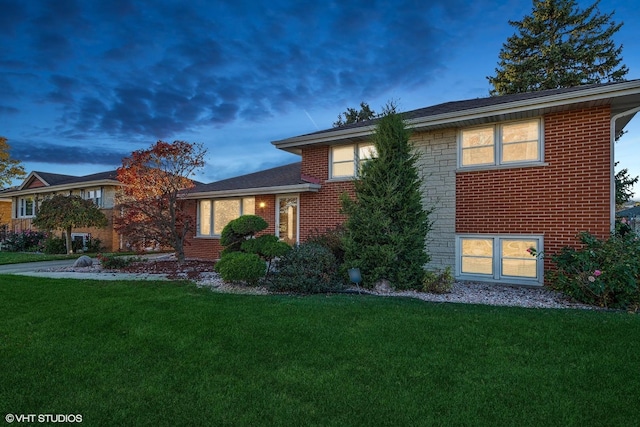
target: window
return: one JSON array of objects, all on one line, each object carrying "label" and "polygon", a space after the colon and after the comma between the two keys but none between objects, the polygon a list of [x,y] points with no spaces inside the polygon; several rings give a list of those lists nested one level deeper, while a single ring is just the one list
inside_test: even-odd
[{"label": "window", "polygon": [[31,217],[35,216],[35,211],[34,206],[35,208],[34,200],[32,196],[24,197],[18,199],[18,212],[17,214],[18,218],[22,218]]},{"label": "window", "polygon": [[101,207],[102,207],[102,189],[94,189],[90,190],[84,190],[83,193],[83,198],[89,200],[93,201],[96,206]]},{"label": "window", "polygon": [[542,284],[542,260],[528,253],[528,249],[533,248],[537,252],[542,252],[542,236],[514,236],[508,235],[494,236],[476,235],[474,236],[457,236],[457,261],[456,270],[458,276],[476,280],[482,280],[503,281],[507,283]]},{"label": "window", "polygon": [[363,163],[367,160],[372,158],[377,155],[374,144],[354,144],[356,145],[337,146],[331,148],[331,158],[330,162],[331,166],[330,177],[334,178],[353,177],[358,175],[358,171]]},{"label": "window", "polygon": [[239,199],[228,199],[200,200],[198,210],[198,236],[219,236],[224,228],[231,220],[235,219],[244,214],[255,214],[255,199],[251,197]]},{"label": "window", "polygon": [[460,132],[460,167],[479,166],[504,165],[527,162],[540,162],[542,158],[542,142],[541,121],[538,119],[521,122],[513,122],[475,128],[465,129]]}]

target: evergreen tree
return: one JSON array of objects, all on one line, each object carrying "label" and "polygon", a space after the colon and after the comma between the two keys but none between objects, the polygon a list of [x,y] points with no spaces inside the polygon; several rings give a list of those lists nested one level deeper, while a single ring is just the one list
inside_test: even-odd
[{"label": "evergreen tree", "polygon": [[508,21],[518,32],[507,39],[499,54],[500,61],[494,77],[487,77],[493,88],[490,95],[500,95],[576,86],[586,84],[621,81],[628,72],[626,65],[620,65],[622,45],[617,47],[611,37],[623,26],[612,21],[613,12],[609,14],[601,14],[597,7],[599,0],[583,11],[578,8],[575,0],[534,0],[532,14],[519,21]]},{"label": "evergreen tree", "polygon": [[372,287],[381,280],[386,279],[396,288],[419,288],[424,274],[424,265],[431,259],[425,250],[425,239],[430,229],[429,212],[424,210],[421,199],[421,179],[417,166],[418,156],[412,150],[409,140],[410,132],[401,116],[396,113],[394,105],[388,105],[379,120],[373,136],[373,140],[377,155],[362,164],[359,171],[359,178],[355,182],[355,199],[342,195],[342,210],[347,216],[345,224],[345,262],[348,267],[360,267],[362,274],[364,287]]},{"label": "evergreen tree", "polygon": [[360,106],[360,111],[353,108],[347,108],[346,112],[340,114],[337,121],[333,123],[333,127],[338,127],[353,123],[370,120],[376,117],[376,113],[371,109],[367,103],[361,101]]},{"label": "evergreen tree", "polygon": [[[628,170],[626,168],[619,171],[615,174],[615,200],[616,206],[621,206],[628,201],[633,197],[633,187],[640,179],[637,175],[634,179],[628,174]],[[616,162],[615,165],[617,166],[619,162]]]}]

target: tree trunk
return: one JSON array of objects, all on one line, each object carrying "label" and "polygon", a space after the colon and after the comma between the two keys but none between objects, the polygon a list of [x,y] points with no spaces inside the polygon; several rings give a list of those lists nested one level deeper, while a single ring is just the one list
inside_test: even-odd
[{"label": "tree trunk", "polygon": [[67,254],[73,254],[73,249],[72,245],[71,234],[72,230],[71,227],[68,227],[65,231],[66,242],[67,250]]}]

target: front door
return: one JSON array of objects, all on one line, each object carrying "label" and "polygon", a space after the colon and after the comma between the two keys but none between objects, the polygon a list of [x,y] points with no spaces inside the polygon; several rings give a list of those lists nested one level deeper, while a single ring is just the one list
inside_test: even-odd
[{"label": "front door", "polygon": [[295,245],[298,241],[298,225],[299,221],[298,210],[298,196],[279,196],[277,199],[277,209],[276,213],[277,223],[277,234],[280,239],[291,245]]}]

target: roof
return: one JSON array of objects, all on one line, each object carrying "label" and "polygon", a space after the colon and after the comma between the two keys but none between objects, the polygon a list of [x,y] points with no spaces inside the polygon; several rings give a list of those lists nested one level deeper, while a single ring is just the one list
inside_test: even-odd
[{"label": "roof", "polygon": [[282,166],[210,183],[197,185],[188,191],[188,198],[223,197],[276,193],[287,193],[311,191],[318,191],[320,184],[310,177],[304,178],[301,172],[301,162],[296,162]]},{"label": "roof", "polygon": [[[423,131],[441,128],[461,127],[506,120],[512,120],[539,116],[544,114],[578,108],[592,107],[602,105],[611,105],[613,116],[640,106],[640,79],[623,82],[605,83],[506,95],[447,102],[402,113],[409,128]],[[379,119],[374,119],[271,142],[278,148],[296,153],[300,153],[300,147],[308,145],[359,141],[369,138]],[[634,115],[635,111],[616,122],[616,131],[620,131]]]},{"label": "roof", "polygon": [[616,217],[639,217],[640,215],[640,206],[636,206],[631,208],[626,209],[616,212]]},{"label": "roof", "polygon": [[[117,170],[113,170],[81,176],[76,176],[37,171],[33,171],[25,178],[20,186],[9,189],[4,192],[4,196],[14,196],[28,194],[56,191],[60,191],[85,187],[104,185],[121,185],[117,179]],[[29,188],[29,185],[36,180],[40,181],[44,186]]]}]

